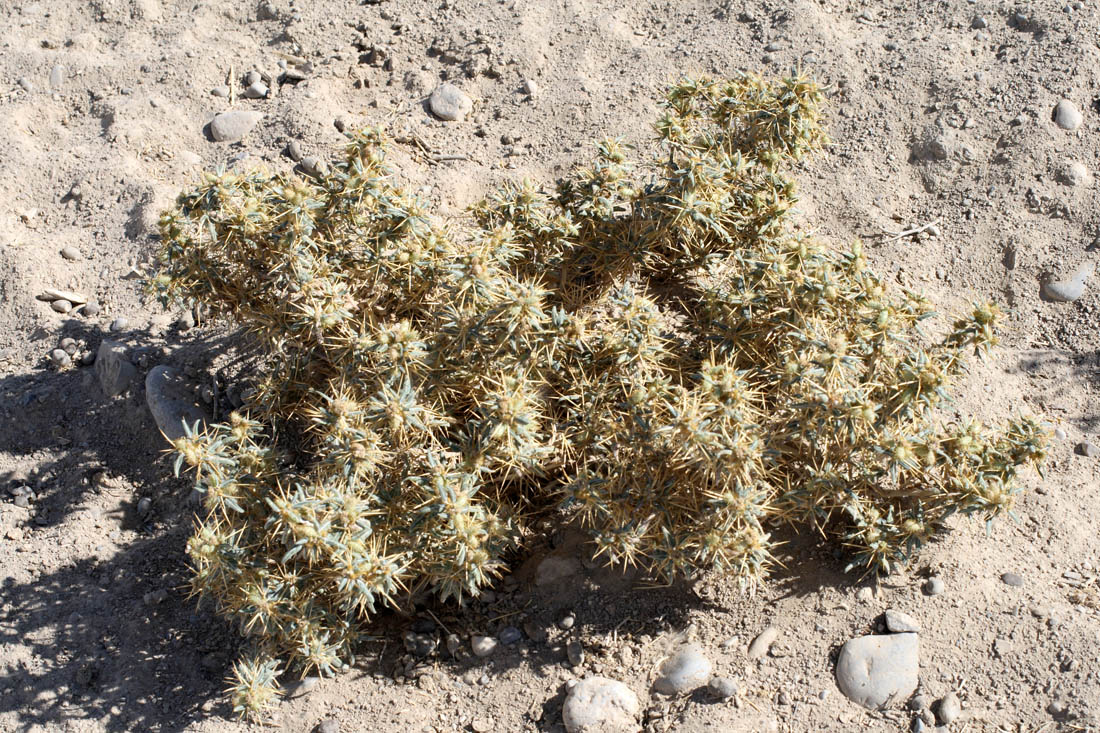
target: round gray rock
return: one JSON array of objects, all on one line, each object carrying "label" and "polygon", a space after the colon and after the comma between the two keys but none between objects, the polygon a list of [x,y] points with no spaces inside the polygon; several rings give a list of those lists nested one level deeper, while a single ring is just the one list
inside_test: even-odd
[{"label": "round gray rock", "polygon": [[443,83],[432,92],[429,99],[429,106],[433,114],[443,120],[450,121],[462,121],[472,110],[473,104],[471,98],[455,85],[448,83]]},{"label": "round gray rock", "polygon": [[632,690],[621,682],[601,677],[590,677],[576,683],[568,693],[563,706],[563,722],[568,733],[622,733],[638,729],[636,720],[639,710],[639,700]]},{"label": "round gray rock", "polygon": [[125,392],[137,375],[136,367],[130,362],[124,345],[104,339],[97,352],[94,369],[104,392],[108,397],[114,397]]},{"label": "round gray rock", "polygon": [[232,142],[240,140],[247,135],[264,116],[261,112],[250,110],[234,110],[221,113],[214,117],[210,124],[211,134],[215,141],[222,142]]},{"label": "round gray rock", "polygon": [[689,693],[709,682],[713,669],[711,661],[706,657],[702,648],[696,644],[687,644],[681,648],[661,665],[659,674],[653,686],[659,692],[670,695],[680,695]]},{"label": "round gray rock", "polygon": [[1083,115],[1071,101],[1063,99],[1058,102],[1055,107],[1052,114],[1052,119],[1060,128],[1071,131],[1077,129],[1083,123]]},{"label": "round gray rock", "polygon": [[878,709],[893,700],[901,702],[908,699],[917,688],[919,667],[919,645],[917,633],[903,633],[899,634],[865,636],[852,639],[842,647],[836,666],[836,675],[838,687],[849,699],[869,709]]},{"label": "round gray rock", "polygon": [[147,375],[145,382],[147,403],[161,433],[171,442],[184,436],[183,421],[192,426],[198,420],[200,430],[209,419],[207,412],[197,400],[179,371],[167,365],[160,365],[152,368]]},{"label": "round gray rock", "polygon": [[480,635],[474,635],[471,639],[471,647],[474,654],[478,657],[486,657],[492,654],[496,649],[498,645],[498,641],[492,637]]},{"label": "round gray rock", "polygon": [[960,717],[962,709],[961,702],[957,694],[952,691],[947,694],[938,702],[936,710],[937,717],[942,724],[949,725]]}]

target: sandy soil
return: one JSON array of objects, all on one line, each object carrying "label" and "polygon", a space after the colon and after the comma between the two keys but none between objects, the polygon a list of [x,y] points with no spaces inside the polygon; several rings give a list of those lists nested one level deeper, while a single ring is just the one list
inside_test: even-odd
[{"label": "sandy soil", "polygon": [[[499,182],[521,176],[549,182],[586,153],[587,144],[608,134],[643,144],[665,83],[685,74],[778,73],[798,63],[830,86],[833,147],[799,171],[805,223],[835,241],[864,238],[875,268],[902,284],[925,291],[946,313],[992,297],[1011,311],[999,353],[972,373],[958,407],[989,419],[1017,411],[1040,414],[1060,428],[1044,480],[1029,478],[1015,521],[961,522],[912,566],[871,586],[843,573],[844,560],[806,539],[790,538],[785,567],[757,598],[745,598],[719,576],[693,584],[650,589],[641,577],[580,565],[565,583],[533,584],[534,567],[548,553],[578,559],[583,553],[557,534],[532,547],[533,557],[493,594],[465,609],[427,606],[452,633],[493,633],[506,624],[526,630],[525,638],[487,658],[453,658],[443,650],[409,667],[401,639],[415,615],[389,614],[354,672],[279,705],[272,723],[278,730],[305,731],[331,717],[344,731],[560,731],[566,681],[593,672],[625,681],[641,698],[646,730],[908,730],[912,714],[902,705],[866,712],[838,693],[832,672],[837,650],[850,637],[870,631],[886,608],[901,608],[921,622],[921,686],[932,699],[955,690],[964,704],[951,729],[968,731],[1100,730],[1100,491],[1097,459],[1074,449],[1100,431],[1100,286],[1071,303],[1040,298],[1042,278],[1070,276],[1098,256],[1096,171],[1100,167],[1100,13],[1095,2],[18,0],[0,4],[0,730],[232,731],[240,729],[219,693],[238,644],[234,631],[186,598],[187,483],[172,479],[139,375],[158,363],[185,366],[197,384],[232,372],[232,338],[142,298],[140,272],[154,250],[156,214],[207,167],[265,165],[283,170],[294,163],[282,152],[293,139],[308,155],[330,156],[341,141],[340,126],[383,124],[440,155],[466,158],[434,162],[407,145],[396,153],[406,180],[449,217]],[[715,702],[700,694],[671,700],[651,692],[657,664],[680,637],[701,642],[719,673],[738,681],[734,700]],[[108,399],[91,367],[80,363],[104,338],[123,342],[140,371],[126,394]],[[465,122],[440,122],[424,100],[442,80],[454,81],[475,100]],[[213,143],[208,123],[225,109],[256,109],[266,114],[242,143]],[[98,314],[56,312],[34,296],[51,287],[75,291],[98,303]],[[272,78],[270,99],[243,99],[242,77],[255,68]],[[770,623],[781,631],[771,654],[750,662],[745,649]],[[1084,121],[1075,131],[1052,122],[1061,98],[1073,102]],[[75,365],[59,369],[49,358],[64,338],[73,338]],[[891,238],[885,231],[935,223],[938,233]],[[567,664],[566,643],[579,640],[586,659],[577,669]],[[947,589],[936,597],[921,587],[934,574]],[[571,611],[577,622],[568,632],[555,622]]]}]

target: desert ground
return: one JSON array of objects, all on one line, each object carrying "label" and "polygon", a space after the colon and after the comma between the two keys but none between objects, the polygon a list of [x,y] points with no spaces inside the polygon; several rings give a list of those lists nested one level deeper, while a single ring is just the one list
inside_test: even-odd
[{"label": "desert ground", "polygon": [[[801,225],[839,246],[859,237],[878,273],[925,294],[949,317],[976,300],[995,299],[1008,313],[1000,347],[959,385],[957,409],[991,421],[1017,412],[1038,415],[1056,430],[1043,478],[1030,473],[1012,518],[992,523],[954,519],[951,532],[899,572],[875,580],[844,573],[844,556],[792,533],[766,590],[750,598],[718,574],[667,587],[592,563],[577,537],[562,531],[532,541],[527,558],[488,595],[463,607],[432,603],[383,615],[351,673],[289,690],[266,725],[289,731],[564,731],[563,703],[574,682],[594,675],[624,682],[640,703],[632,729],[651,731],[1100,731],[1100,274],[1088,279],[1100,249],[1100,6],[1093,0],[862,2],[858,0],[726,1],[491,0],[297,0],[10,0],[0,5],[0,252],[0,729],[14,731],[234,731],[260,727],[236,721],[221,692],[241,639],[232,627],[187,596],[186,542],[195,510],[188,480],[176,479],[146,399],[143,375],[158,364],[180,368],[208,404],[235,400],[233,330],[146,298],[142,283],[157,248],[157,215],[210,168],[294,168],[292,156],[324,160],[338,153],[345,129],[381,124],[406,141],[393,152],[403,182],[433,203],[440,217],[456,217],[500,182],[527,177],[548,184],[591,156],[592,142],[613,135],[644,147],[665,85],[685,75],[781,74],[797,66],[828,87],[830,148],[799,168]],[[879,631],[887,609],[905,612],[919,625],[919,698],[865,710],[838,691],[835,669],[840,647],[851,638]],[[737,693],[665,695],[653,689],[662,664],[688,640]],[[109,397],[93,362],[104,340],[119,344],[135,373],[120,394]],[[472,105],[462,120],[440,120],[428,98],[443,81],[460,88]],[[210,122],[228,110],[254,110],[263,114],[241,139],[217,141]],[[484,657],[470,653],[472,634],[507,639]],[[438,644],[425,656],[406,646],[412,629]],[[768,627],[775,641],[750,655],[750,643]],[[954,693],[958,709],[933,704]]]}]

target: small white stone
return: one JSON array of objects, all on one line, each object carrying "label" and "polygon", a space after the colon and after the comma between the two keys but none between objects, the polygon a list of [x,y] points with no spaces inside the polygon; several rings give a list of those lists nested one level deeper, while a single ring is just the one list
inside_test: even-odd
[{"label": "small white stone", "polygon": [[687,694],[709,682],[713,668],[711,661],[705,656],[701,647],[696,644],[687,644],[681,648],[661,665],[659,675],[654,684],[654,688],[659,692],[669,695],[678,695]]},{"label": "small white stone", "polygon": [[1052,119],[1060,128],[1071,131],[1077,129],[1083,123],[1083,115],[1071,101],[1063,99],[1058,102],[1055,107],[1052,114]]},{"label": "small white stone", "polygon": [[624,733],[638,729],[637,719],[639,704],[637,696],[621,682],[601,677],[590,677],[575,683],[569,690],[562,709],[564,726],[568,733]]},{"label": "small white stone", "polygon": [[920,628],[919,622],[913,617],[908,614],[892,609],[888,609],[885,613],[885,624],[887,629],[894,633],[919,632]]},{"label": "small white stone", "polygon": [[445,82],[436,88],[432,93],[429,99],[429,106],[433,114],[445,121],[462,121],[472,110],[473,106],[472,99],[464,92],[456,86]]},{"label": "small white stone", "polygon": [[1075,187],[1087,184],[1089,177],[1089,172],[1086,166],[1080,161],[1073,161],[1066,164],[1062,170],[1060,176],[1063,182],[1067,185]]},{"label": "small white stone", "polygon": [[474,635],[471,639],[471,649],[476,656],[482,658],[491,655],[496,649],[498,645],[498,640],[490,636]]}]

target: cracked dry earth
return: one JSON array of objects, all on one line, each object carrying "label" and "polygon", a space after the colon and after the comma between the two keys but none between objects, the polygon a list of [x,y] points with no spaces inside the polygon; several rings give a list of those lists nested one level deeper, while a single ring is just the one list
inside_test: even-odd
[{"label": "cracked dry earth", "polygon": [[[383,617],[352,673],[300,690],[277,706],[271,727],[304,732],[329,719],[343,731],[561,731],[569,682],[596,675],[621,681],[639,701],[633,727],[655,731],[891,731],[943,728],[954,731],[1079,731],[1100,729],[1100,492],[1096,448],[1100,426],[1100,286],[1079,274],[1094,266],[1100,217],[1095,179],[1100,163],[1100,12],[1096,2],[948,0],[927,2],[566,0],[323,2],[193,0],[11,0],[0,5],[0,489],[0,729],[16,731],[242,731],[220,694],[239,641],[231,628],[187,598],[184,547],[193,510],[186,481],[174,480],[141,385],[151,367],[173,364],[215,405],[238,399],[232,335],[143,299],[140,279],[154,249],[156,215],[205,168],[295,165],[285,151],[322,160],[336,151],[342,128],[381,123],[408,141],[394,155],[406,183],[453,217],[499,182],[525,176],[549,183],[609,134],[644,144],[662,87],[685,74],[781,73],[796,63],[829,86],[831,149],[800,169],[802,222],[836,243],[861,238],[876,270],[901,285],[923,291],[948,314],[977,299],[996,299],[1010,311],[1000,349],[961,385],[958,409],[985,418],[1030,411],[1058,427],[1045,477],[1029,476],[1014,518],[985,526],[963,520],[907,568],[875,583],[843,573],[845,560],[807,538],[790,537],[766,591],[746,599],[722,576],[655,589],[643,577],[593,566],[571,533],[548,534],[489,596],[463,609],[433,605]],[[880,629],[887,608],[903,612],[919,623],[919,704],[955,695],[940,718],[895,699],[878,711],[857,706],[836,687],[835,666],[845,641]],[[688,640],[737,693],[721,699],[705,690],[666,696],[654,688],[662,663]],[[137,371],[128,390],[108,398],[90,361],[104,339],[119,343]],[[445,80],[469,95],[471,110],[461,120],[443,121],[429,111],[429,95]],[[263,113],[242,140],[215,142],[210,122],[229,109]],[[471,634],[510,638],[483,658],[471,653]],[[406,633],[429,637],[426,657],[405,650]],[[51,287],[74,296],[66,308],[36,297]],[[750,643],[769,626],[774,642],[750,654]],[[461,642],[453,655],[441,640],[453,632]]]}]

